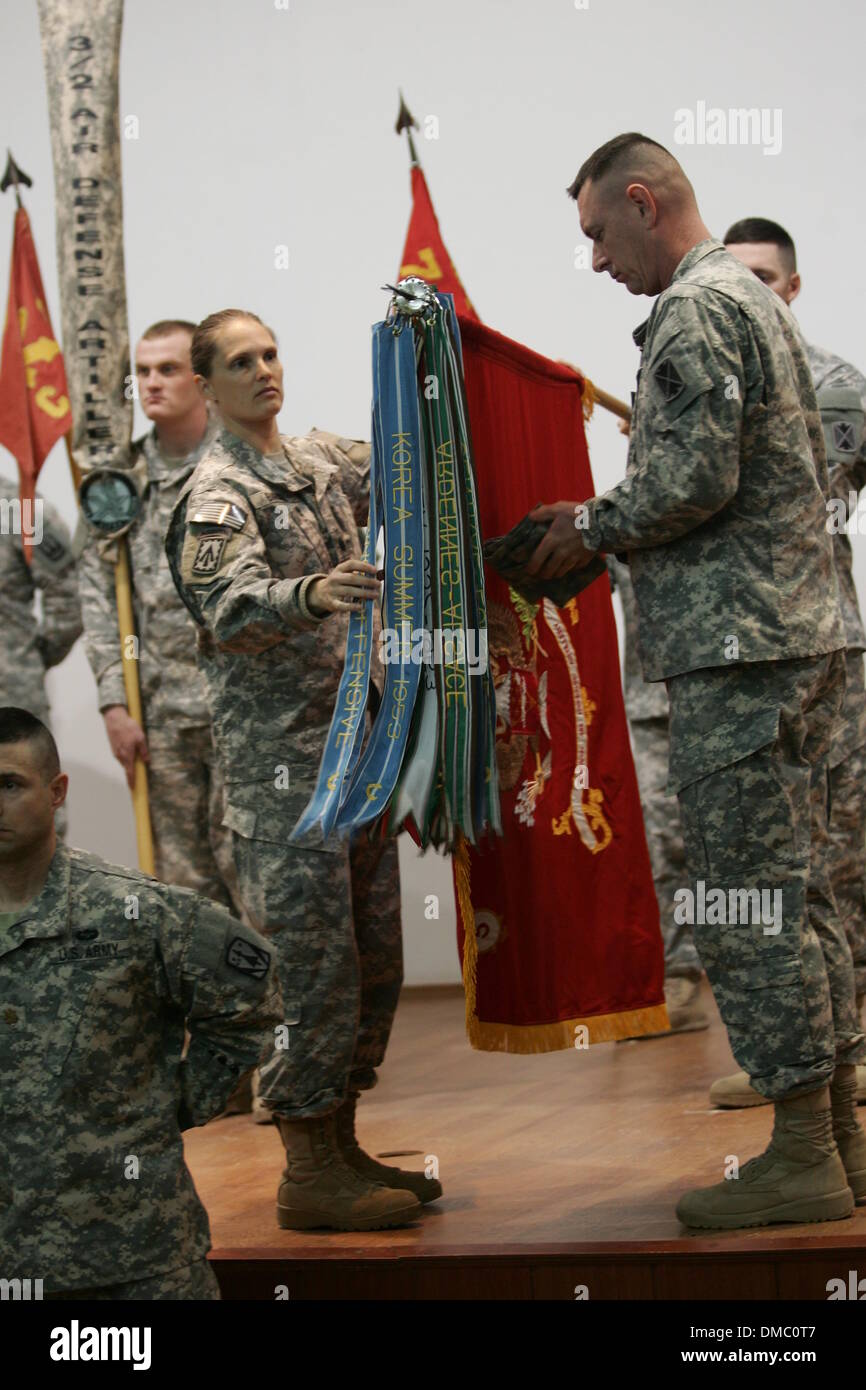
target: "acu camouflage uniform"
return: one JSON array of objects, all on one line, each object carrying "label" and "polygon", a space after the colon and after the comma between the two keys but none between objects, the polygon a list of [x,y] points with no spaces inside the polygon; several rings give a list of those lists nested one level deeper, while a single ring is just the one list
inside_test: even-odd
[{"label": "acu camouflage uniform", "polygon": [[[22,536],[4,526],[0,532],[0,704],[24,708],[50,727],[49,705],[45,683],[45,671],[63,661],[82,631],[74,562],[68,530],[56,510],[39,497],[42,507],[42,541],[32,546],[30,565],[23,556]],[[0,476],[0,501],[6,504],[4,512],[11,517],[10,507],[19,500],[19,486]],[[66,822],[65,808],[56,817],[58,834],[65,834]],[[41,598],[41,620],[34,611],[37,590]]]},{"label": "acu camouflage uniform", "polygon": [[[135,446],[135,469],[141,492],[141,511],[127,534],[145,731],[149,748],[148,785],[157,877],[193,889],[224,905],[239,907],[229,838],[223,827],[222,793],[214,753],[205,682],[196,664],[195,628],[174,587],[164,548],[165,531],[179,493],[215,434],[211,426],[196,449],[181,463],[166,461],[161,454],[154,429]],[[85,548],[79,567],[86,650],[97,685],[100,710],[126,703],[119,644],[114,572],[117,543],[93,537]]]},{"label": "acu camouflage uniform", "polygon": [[667,978],[682,977],[697,981],[702,973],[691,926],[677,920],[675,914],[675,895],[687,879],[685,854],[677,799],[667,788],[669,753],[669,726],[667,694],[663,682],[650,683],[643,681],[637,650],[637,613],[628,565],[611,555],[607,559],[611,587],[619,593],[622,604],[625,630],[623,680],[625,707],[630,727],[647,841],[658,904],[665,952],[665,974]]},{"label": "acu camouflage uniform", "polygon": [[[272,1052],[281,1007],[269,943],[207,899],[77,850],[59,846],[40,894],[26,909],[0,917],[0,1089],[4,1119],[0,1132],[0,1243],[3,1277],[43,1278],[46,1292],[97,1291],[95,1296],[176,1297],[179,1286],[195,1287],[197,1297],[216,1297],[215,1282],[200,1265],[210,1246],[209,1223],[183,1159],[181,1131],[219,1115],[238,1080]],[[139,1290],[117,1291],[135,1280]],[[191,1039],[184,1057],[185,1026]]]},{"label": "acu camouflage uniform", "polygon": [[367,520],[370,447],[322,434],[284,439],[280,456],[266,456],[224,430],[179,497],[166,544],[178,588],[200,625],[200,657],[208,682],[216,742],[226,786],[225,824],[231,831],[242,899],[251,922],[274,941],[291,1044],[261,1071],[259,1097],[266,1107],[289,1119],[307,1119],[337,1111],[349,1091],[372,1087],[384,1055],[402,980],[402,943],[396,842],[313,840],[306,846],[288,842],[290,833],[313,790],[343,668],[349,615],[311,616],[304,598],[311,582],[342,561],[363,556],[358,527]]},{"label": "acu camouflage uniform", "polygon": [[794,319],[781,300],[714,240],[690,249],[634,339],[642,350],[625,481],[588,504],[587,546],[628,554],[639,617],[639,647],[645,679],[667,683],[671,714],[669,787],[679,795],[689,877],[716,891],[782,893],[782,928],[767,932],[760,914],[743,912],[750,920],[695,922],[695,938],[738,1062],[759,1092],[773,1099],[817,1089],[830,1080],[836,1065],[866,1061],[866,1043],[856,1020],[852,956],[837,913],[828,874],[827,757],[844,689],[844,636],[825,503],[828,481],[823,435],[809,368]]},{"label": "acu camouflage uniform", "polygon": [[[843,706],[830,749],[830,872],[837,906],[853,954],[857,998],[866,994],[866,684],[864,680],[864,654],[866,639],[853,576],[851,542],[845,530],[831,526],[845,633],[847,682]],[[805,346],[821,412],[829,469],[829,496],[843,504],[845,516],[850,516],[850,503],[866,485],[866,378],[854,366],[816,346]]]}]

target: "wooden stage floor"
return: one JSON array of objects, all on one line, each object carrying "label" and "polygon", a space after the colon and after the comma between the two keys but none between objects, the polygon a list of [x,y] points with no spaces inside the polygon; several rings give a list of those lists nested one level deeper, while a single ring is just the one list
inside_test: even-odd
[{"label": "wooden stage floor", "polygon": [[275,1197],[283,1156],[276,1127],[256,1126],[247,1115],[220,1120],[186,1135],[186,1157],[211,1219],[214,1263],[225,1298],[273,1299],[279,1285],[293,1298],[574,1298],[578,1285],[592,1298],[827,1298],[826,1281],[866,1267],[866,1206],[845,1221],[699,1236],[686,1233],[673,1211],[683,1189],[719,1180],[729,1154],[742,1163],[765,1147],[771,1128],[771,1107],[739,1111],[712,1111],[706,1095],[711,1081],[735,1067],[709,990],[705,991],[712,1024],[707,1032],[527,1057],[474,1052],[464,1037],[462,990],[405,990],[379,1085],[359,1105],[359,1138],[370,1153],[402,1152],[401,1165],[423,1168],[426,1155],[436,1155],[445,1194],[411,1228],[363,1234],[279,1231],[274,1215]]}]

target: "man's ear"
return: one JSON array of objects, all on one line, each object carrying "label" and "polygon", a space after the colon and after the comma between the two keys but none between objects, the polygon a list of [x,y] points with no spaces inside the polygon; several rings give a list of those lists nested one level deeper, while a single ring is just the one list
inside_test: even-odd
[{"label": "man's ear", "polygon": [[200,393],[206,402],[214,402],[215,398],[212,388],[207,380],[199,374],[195,374],[194,379]]},{"label": "man's ear", "polygon": [[784,301],[789,305],[798,295],[801,288],[801,278],[798,272],[793,272],[789,279]]},{"label": "man's ear", "polygon": [[650,189],[639,182],[633,182],[626,187],[626,196],[636,208],[648,227],[653,227],[657,220],[658,213],[656,201]]},{"label": "man's ear", "polygon": [[68,775],[64,773],[59,773],[52,781],[50,786],[52,801],[52,808],[56,810],[65,803],[67,796],[69,780]]}]

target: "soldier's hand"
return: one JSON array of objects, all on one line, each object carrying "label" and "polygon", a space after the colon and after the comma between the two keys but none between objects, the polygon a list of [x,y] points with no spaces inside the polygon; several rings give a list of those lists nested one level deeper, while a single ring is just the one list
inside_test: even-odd
[{"label": "soldier's hand", "polygon": [[125,706],[115,705],[107,708],[103,711],[106,729],[113,755],[122,765],[130,788],[134,787],[136,759],[140,757],[144,762],[148,761],[148,750],[146,737],[141,727],[129,714]]},{"label": "soldier's hand", "polygon": [[541,579],[559,578],[573,570],[584,568],[594,558],[595,552],[585,548],[581,534],[575,525],[577,503],[562,501],[555,504],[536,507],[529,514],[531,520],[551,523],[546,534],[530,557],[527,567],[529,573]]},{"label": "soldier's hand", "polygon": [[376,599],[380,589],[380,579],[385,572],[377,570],[375,565],[361,560],[352,559],[342,562],[325,577],[315,581],[307,591],[306,600],[311,609],[323,612],[355,611],[367,599]]}]

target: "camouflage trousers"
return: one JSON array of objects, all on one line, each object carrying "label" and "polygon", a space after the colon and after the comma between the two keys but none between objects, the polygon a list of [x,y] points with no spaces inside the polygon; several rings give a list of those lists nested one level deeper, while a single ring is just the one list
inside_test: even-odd
[{"label": "camouflage trousers", "polygon": [[834,733],[829,756],[830,776],[830,874],[839,913],[852,952],[857,997],[866,995],[866,683],[864,679],[864,653],[850,650],[846,654],[847,685],[840,719]]},{"label": "camouflage trousers", "polygon": [[239,913],[240,903],[230,832],[223,827],[223,786],[209,727],[171,727],[148,729],[148,784],[156,875],[162,882],[190,888]]},{"label": "camouflage trousers", "polygon": [[384,1059],[403,978],[399,873],[396,840],[369,842],[364,832],[350,846],[331,850],[292,848],[285,843],[246,837],[233,831],[233,847],[241,894],[250,924],[274,941],[288,1034],[286,1046],[278,1046],[260,1071],[259,1100],[278,1115],[299,1119],[331,1114],[344,1102],[348,1090],[369,1089],[376,1084],[376,1069]]},{"label": "camouflage trousers", "polygon": [[87,1289],[66,1291],[46,1295],[46,1300],[89,1302],[95,1300],[132,1301],[215,1301],[221,1298],[218,1282],[209,1261],[204,1258],[188,1266],[134,1281]]},{"label": "camouflage trousers", "polygon": [[828,752],[844,689],[844,654],[825,657],[704,669],[668,680],[671,716],[670,783],[679,797],[691,896],[680,903],[693,916],[696,944],[728,1032],[733,1054],[758,1091],[772,1099],[815,1090],[830,1079],[837,1064],[866,1061],[866,1043],[856,1016],[852,955],[837,911],[829,876],[828,795]]},{"label": "camouflage trousers", "polygon": [[695,980],[701,977],[702,971],[691,926],[676,919],[675,896],[686,880],[686,864],[678,804],[675,796],[667,791],[669,751],[669,721],[665,716],[633,722],[630,726],[644,822],[654,884],[658,901],[665,959],[665,977],[679,976]]}]

